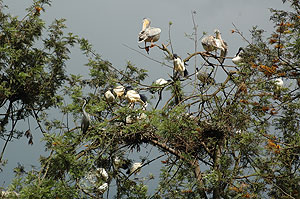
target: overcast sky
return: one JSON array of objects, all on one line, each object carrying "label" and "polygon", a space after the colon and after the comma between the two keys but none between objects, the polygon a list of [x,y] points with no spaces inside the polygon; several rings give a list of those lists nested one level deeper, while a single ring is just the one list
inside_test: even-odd
[{"label": "overcast sky", "polygon": [[[171,35],[174,52],[184,58],[193,51],[194,47],[193,42],[184,35],[193,33],[193,25],[191,12],[196,10],[195,21],[198,26],[198,35],[199,39],[204,31],[212,35],[215,28],[220,29],[223,38],[228,44],[229,48],[229,52],[228,56],[233,56],[240,46],[246,46],[246,43],[236,34],[231,33],[233,22],[244,35],[249,37],[249,30],[256,25],[267,31],[267,35],[271,33],[273,25],[269,20],[270,15],[269,8],[288,9],[287,5],[283,5],[281,0],[190,0],[186,1],[180,0],[154,0],[150,1],[136,0],[130,0],[126,1],[116,0],[103,1],[99,0],[53,0],[52,7],[46,7],[46,13],[41,13],[41,17],[46,20],[48,26],[55,18],[63,18],[67,19],[68,31],[88,39],[93,45],[95,50],[114,65],[120,68],[126,65],[126,61],[130,61],[137,66],[145,68],[149,71],[149,78],[144,82],[148,83],[159,77],[164,77],[171,73],[171,69],[166,68],[157,63],[152,61],[122,45],[125,44],[144,53],[138,47],[137,36],[142,26],[142,21],[144,17],[149,17],[152,21],[151,26],[162,28],[161,37],[157,44],[167,43],[169,21],[173,23],[171,31]],[[39,143],[40,133],[36,132],[34,138],[35,145],[31,146],[27,146],[27,141],[24,137],[14,142],[9,144],[3,159],[8,159],[8,164],[4,171],[0,175],[0,186],[7,186],[13,176],[11,169],[17,166],[18,162],[23,163],[28,169],[31,164],[38,165],[37,161],[40,155],[43,151],[43,143]],[[88,78],[88,67],[84,66],[87,61],[77,50],[73,50],[71,58],[67,66],[67,71],[77,74],[82,74]],[[21,18],[25,15],[24,9],[30,5],[31,0],[4,0],[4,3],[9,6],[11,15],[12,14]],[[150,56],[155,59],[162,61],[164,54],[157,49],[150,49]],[[4,142],[0,139],[0,143],[1,151]],[[202,50],[201,45],[197,49]]]}]

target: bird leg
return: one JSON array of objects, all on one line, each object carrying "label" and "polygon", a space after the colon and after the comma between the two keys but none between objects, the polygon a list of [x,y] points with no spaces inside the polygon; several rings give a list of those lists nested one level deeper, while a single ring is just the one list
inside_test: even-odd
[{"label": "bird leg", "polygon": [[145,48],[148,54],[149,54],[150,47],[151,48],[152,48],[156,46],[158,46],[152,42],[154,41],[151,41],[151,42],[150,46],[146,46]]},{"label": "bird leg", "polygon": [[146,43],[145,41],[145,46],[143,47],[142,47],[138,45],[139,48],[141,49],[145,49],[147,53],[148,54],[149,54],[149,50],[150,46],[146,46]]},{"label": "bird leg", "polygon": [[151,40],[150,48],[152,48],[156,46],[153,42],[153,40]]},{"label": "bird leg", "polygon": [[130,102],[129,108],[133,109],[135,104],[134,102]]},{"label": "bird leg", "polygon": [[158,46],[152,42],[154,41],[151,41],[151,44],[148,46],[146,45],[146,41],[145,43],[145,47],[137,46],[141,49],[145,49],[148,55],[149,53],[150,48],[152,48],[156,46]]}]

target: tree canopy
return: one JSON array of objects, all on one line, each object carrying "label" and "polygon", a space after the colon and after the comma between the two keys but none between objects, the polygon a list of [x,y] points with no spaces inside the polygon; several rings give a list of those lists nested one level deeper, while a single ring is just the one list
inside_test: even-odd
[{"label": "tree canopy", "polygon": [[[39,0],[27,9],[28,14],[21,19],[9,15],[3,8],[0,12],[0,67],[1,71],[0,98],[1,111],[0,120],[0,136],[7,141],[0,157],[1,164],[6,163],[2,158],[7,143],[13,139],[25,135],[32,144],[30,129],[16,129],[16,123],[30,117],[35,119],[43,136],[45,148],[50,154],[40,159],[40,167],[27,171],[21,166],[15,169],[16,176],[6,192],[11,198],[215,198],[300,198],[300,188],[299,154],[300,150],[299,122],[300,50],[300,5],[298,0],[283,0],[291,6],[291,11],[277,10],[271,9],[272,14],[270,20],[274,25],[274,31],[268,36],[260,27],[253,27],[250,38],[246,38],[237,27],[231,31],[247,41],[240,54],[241,60],[233,64],[230,60],[234,57],[224,54],[230,44],[221,43],[222,53],[203,51],[187,52],[187,56],[181,58],[184,63],[190,63],[186,68],[190,74],[182,74],[175,71],[175,54],[171,45],[177,41],[169,39],[165,44],[160,40],[145,50],[150,51],[159,51],[165,56],[165,60],[157,60],[164,67],[173,67],[173,74],[162,83],[162,79],[148,86],[143,82],[147,76],[147,71],[134,66],[134,60],[123,67],[116,66],[101,57],[87,40],[70,33],[65,33],[64,19],[56,20],[47,28],[40,16],[47,6],[51,5],[49,0]],[[90,70],[89,78],[66,73],[65,69],[71,47],[79,47],[88,60],[86,64]],[[142,146],[154,146],[160,151],[156,158],[142,157],[138,161],[129,155],[140,151]],[[88,102],[84,109],[91,117],[88,130],[83,134],[80,127],[84,99]],[[150,174],[145,177],[139,177],[138,172],[142,172],[161,159],[159,177]],[[51,108],[56,108],[64,115],[63,119],[48,120],[47,111]],[[160,179],[154,194],[149,194],[146,182],[158,178]],[[195,44],[199,43],[196,23],[191,38]],[[201,58],[201,63],[191,62],[195,57]],[[148,99],[146,104],[141,94],[146,95]],[[109,91],[114,95],[110,98],[105,94]],[[63,99],[67,99],[69,103],[62,103]],[[132,90],[132,99],[129,94],[128,90]],[[168,30],[172,31],[171,21]]]}]

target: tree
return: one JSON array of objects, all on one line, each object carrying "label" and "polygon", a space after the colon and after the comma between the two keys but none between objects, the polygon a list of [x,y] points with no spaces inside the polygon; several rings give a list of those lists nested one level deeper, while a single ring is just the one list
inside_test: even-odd
[{"label": "tree", "polygon": [[1,32],[0,35],[0,65],[1,69],[0,100],[1,113],[0,124],[0,137],[6,141],[0,156],[1,163],[3,155],[8,142],[25,134],[29,139],[29,143],[32,144],[32,135],[30,131],[30,125],[27,129],[17,129],[16,126],[19,121],[32,117],[39,121],[38,116],[40,113],[52,107],[57,107],[63,98],[57,94],[67,77],[65,73],[65,61],[69,59],[69,47],[75,45],[75,37],[71,34],[66,35],[63,31],[65,27],[64,20],[55,20],[52,25],[45,29],[45,23],[39,17],[45,5],[50,5],[49,1],[36,1],[32,6],[27,9],[28,13],[22,20],[5,13],[5,6],[2,6],[2,1],[0,1],[1,8],[0,15]]},{"label": "tree", "polygon": [[[207,77],[214,78],[216,74],[225,78],[207,82],[198,82],[196,68],[201,64],[195,64],[195,73],[189,65],[190,74],[186,79],[175,73],[167,83],[163,84],[144,85],[142,81],[147,77],[146,71],[128,63],[124,70],[117,68],[97,54],[87,40],[76,37],[69,37],[67,44],[78,43],[83,53],[87,56],[90,69],[90,79],[84,79],[80,76],[71,75],[66,78],[67,84],[62,91],[64,96],[69,96],[72,102],[68,104],[51,103],[46,108],[55,105],[59,107],[63,114],[72,116],[75,127],[71,124],[69,117],[65,120],[48,121],[42,113],[45,109],[41,107],[39,118],[35,117],[43,130],[46,149],[50,151],[50,156],[41,158],[41,166],[39,170],[25,171],[20,168],[16,169],[17,175],[9,190],[15,191],[25,198],[99,198],[104,197],[114,190],[116,198],[292,198],[299,198],[299,148],[300,144],[299,127],[299,48],[300,5],[298,0],[288,0],[293,11],[272,10],[271,20],[274,24],[274,32],[264,40],[264,31],[255,26],[251,32],[252,37],[241,56],[243,61],[236,66],[222,64],[219,54],[199,51],[193,52],[183,59],[186,62],[200,56],[204,67],[208,68]],[[155,194],[148,196],[145,181],[153,179],[152,174],[145,179],[130,178],[138,171],[128,170],[133,162],[127,155],[138,150],[145,144],[157,147],[161,152],[157,158],[163,157],[159,183]],[[145,109],[143,105],[131,105],[124,97],[116,97],[114,101],[106,100],[103,93],[119,85],[153,96],[153,107]],[[92,123],[86,134],[82,134],[78,124],[81,114],[81,103],[84,96],[83,89],[88,90],[89,101],[86,109],[93,117]],[[170,41],[168,45],[156,45],[150,50],[159,50],[166,54],[166,59],[172,63],[174,53]],[[143,166],[135,168],[142,170],[156,161],[144,157],[140,160]],[[197,25],[192,38],[197,45]],[[244,37],[237,28],[231,32]],[[278,83],[278,78],[284,78],[284,86]],[[52,55],[46,54],[47,58]]]}]

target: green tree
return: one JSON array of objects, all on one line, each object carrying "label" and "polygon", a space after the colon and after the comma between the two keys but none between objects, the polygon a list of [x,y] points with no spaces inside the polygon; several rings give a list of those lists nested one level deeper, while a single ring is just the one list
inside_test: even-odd
[{"label": "green tree", "polygon": [[[197,80],[196,67],[201,64],[194,64],[195,72],[191,72],[193,66],[189,66],[190,74],[187,78],[179,77],[175,74],[168,83],[161,85],[146,85],[142,82],[147,76],[147,72],[129,63],[122,69],[117,68],[97,54],[87,40],[72,36],[64,37],[60,29],[65,26],[58,20],[50,29],[50,39],[44,41],[47,48],[50,44],[50,53],[45,53],[41,64],[31,64],[24,61],[23,55],[9,48],[1,50],[9,59],[1,61],[10,65],[0,69],[8,75],[9,67],[20,66],[19,72],[12,71],[21,89],[15,89],[14,84],[4,83],[2,89],[6,96],[26,88],[26,81],[35,81],[29,73],[38,75],[46,85],[28,101],[21,101],[32,108],[21,110],[24,116],[37,109],[39,114],[34,114],[43,132],[49,156],[41,158],[41,168],[37,170],[25,171],[21,167],[16,169],[17,176],[9,189],[18,193],[21,198],[94,198],[107,197],[110,191],[118,198],[299,198],[300,191],[299,178],[299,148],[300,144],[299,127],[299,88],[300,10],[299,0],[282,1],[291,5],[291,11],[273,10],[270,20],[274,23],[274,32],[266,38],[263,30],[255,26],[251,32],[251,40],[245,48],[242,57],[243,61],[236,66],[222,64],[217,55],[206,52],[192,52],[184,59],[185,63],[197,56],[201,56],[202,66],[210,69],[208,75],[213,78],[217,74],[224,77],[214,83]],[[149,195],[145,182],[156,177],[150,174],[147,178],[132,178],[135,172],[125,173],[132,161],[127,155],[139,151],[144,144],[154,146],[162,152],[156,159],[141,157],[142,171],[158,159],[164,157],[155,194]],[[67,45],[78,43],[87,58],[90,69],[90,79],[84,79],[80,76],[71,75],[67,77],[62,71],[68,52]],[[112,101],[106,100],[103,94],[109,89],[118,85],[129,86],[152,97],[153,106],[147,110],[137,104],[133,107],[123,96]],[[84,97],[83,90],[89,91],[86,111],[93,116],[90,127],[84,136],[80,130],[81,106]],[[52,69],[54,63],[60,65],[57,79],[53,80],[52,92],[48,93],[49,84],[54,75],[45,72],[45,77],[40,77],[37,73],[31,72],[48,66]],[[65,120],[48,121],[44,113],[47,107],[56,106],[67,116]],[[172,64],[173,55],[171,41],[166,45],[156,46],[150,50],[161,50]],[[38,19],[37,8],[41,4],[35,4],[24,19],[33,18],[28,23],[32,28]],[[64,80],[68,80],[61,92],[70,98],[70,104],[57,103],[61,97],[55,95]],[[14,23],[21,23],[16,19],[6,21],[7,30],[16,29]],[[11,45],[13,36],[0,36],[6,38],[0,46]],[[32,35],[26,31],[21,47]],[[45,104],[38,104],[39,100],[45,102],[44,96],[50,96],[51,100]],[[197,25],[191,38],[197,43]],[[278,78],[284,78],[284,87],[278,84]],[[237,28],[231,32],[244,37]],[[28,70],[21,70],[25,63],[31,66]],[[8,112],[14,115],[6,120],[17,118],[14,112]]]},{"label": "green tree", "polygon": [[67,78],[65,71],[65,63],[69,58],[69,48],[75,44],[75,37],[71,34],[66,34],[62,31],[65,27],[64,20],[56,20],[46,29],[45,23],[40,17],[41,12],[43,12],[45,5],[50,5],[49,1],[35,1],[33,5],[27,9],[28,14],[21,19],[12,16],[6,13],[6,6],[0,1],[1,8],[0,13],[0,71],[1,69],[0,98],[1,115],[0,122],[0,137],[6,141],[0,156],[0,163],[8,142],[25,134],[29,137],[29,143],[32,143],[32,136],[29,126],[28,129],[17,129],[16,126],[19,121],[31,117],[38,120],[39,114],[52,107],[58,107],[62,99],[57,93]]}]

